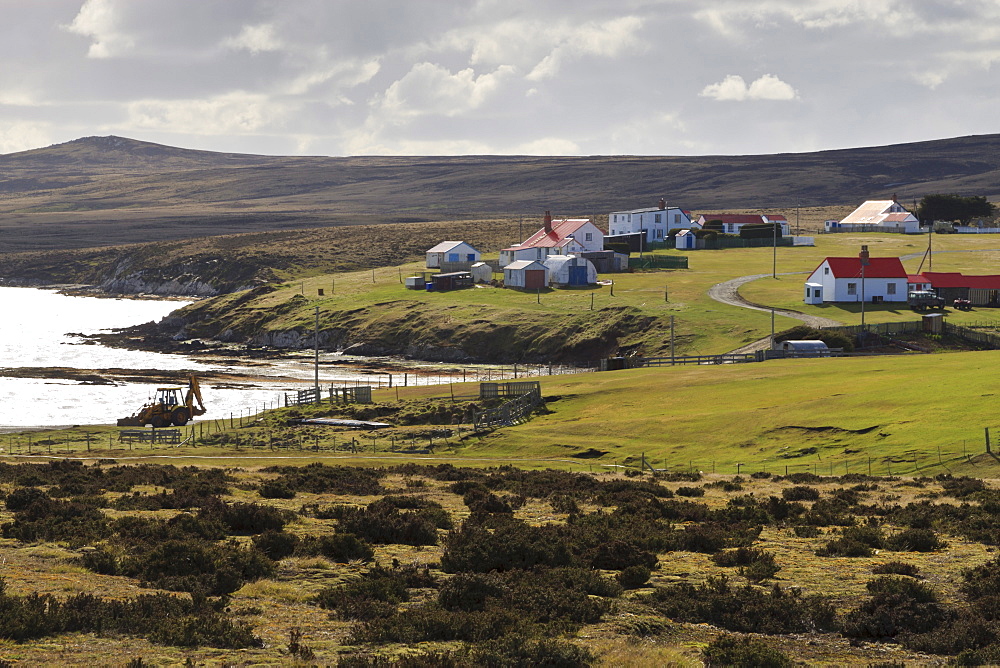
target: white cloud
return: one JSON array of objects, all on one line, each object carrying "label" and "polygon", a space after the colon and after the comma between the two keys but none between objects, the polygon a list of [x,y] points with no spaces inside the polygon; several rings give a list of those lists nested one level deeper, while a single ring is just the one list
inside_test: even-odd
[{"label": "white cloud", "polygon": [[145,99],[132,102],[127,107],[129,125],[136,128],[173,132],[187,132],[197,134],[238,134],[255,132],[280,122],[287,111],[282,105],[273,102],[263,95],[240,92],[234,92],[206,99],[176,100]]},{"label": "white cloud", "polygon": [[481,107],[514,72],[512,67],[502,66],[493,72],[476,75],[473,69],[469,68],[453,73],[443,67],[427,62],[416,64],[404,77],[388,86],[380,107],[390,115],[398,119],[424,115],[457,116]]},{"label": "white cloud", "polygon": [[246,50],[253,54],[280,50],[283,46],[283,42],[277,37],[273,24],[261,24],[257,25],[245,25],[237,36],[226,38],[223,42],[223,46],[235,50]]},{"label": "white cloud", "polygon": [[568,139],[556,137],[547,137],[520,144],[505,153],[520,155],[560,155],[564,156],[573,155],[579,155],[581,151],[578,144]]},{"label": "white cloud", "polygon": [[590,22],[564,32],[557,44],[532,70],[527,76],[527,80],[536,81],[555,77],[566,62],[588,55],[593,55],[609,58],[617,56],[626,49],[636,46],[639,42],[636,34],[643,24],[642,20],[634,16],[626,16],[603,22]]},{"label": "white cloud", "polygon": [[301,73],[292,80],[285,88],[286,95],[304,95],[314,88],[332,80],[341,86],[351,88],[368,82],[380,72],[381,66],[377,59],[364,62],[344,62]]},{"label": "white cloud", "polygon": [[0,123],[0,154],[12,153],[48,145],[53,142],[47,126],[40,123],[24,122],[15,122],[13,123]]},{"label": "white cloud", "polygon": [[701,91],[700,95],[720,101],[771,100],[783,101],[797,99],[797,93],[793,87],[771,74],[765,74],[754,81],[748,86],[741,75],[728,75],[721,82],[708,85]]},{"label": "white cloud", "polygon": [[88,57],[99,59],[115,57],[131,48],[134,44],[134,40],[122,30],[118,15],[111,0],[86,0],[72,22],[65,28],[71,32],[92,39],[91,44],[88,50]]}]

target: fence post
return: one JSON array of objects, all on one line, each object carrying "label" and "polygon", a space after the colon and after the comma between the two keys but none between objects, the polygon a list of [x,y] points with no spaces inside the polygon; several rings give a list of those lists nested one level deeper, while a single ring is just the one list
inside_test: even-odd
[{"label": "fence post", "polygon": [[989,427],[985,427],[985,445],[987,453],[991,453],[990,432]]}]

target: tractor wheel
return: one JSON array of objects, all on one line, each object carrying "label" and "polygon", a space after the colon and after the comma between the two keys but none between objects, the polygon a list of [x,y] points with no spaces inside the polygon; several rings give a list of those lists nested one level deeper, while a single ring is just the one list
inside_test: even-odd
[{"label": "tractor wheel", "polygon": [[187,409],[180,408],[173,411],[172,416],[172,421],[173,425],[180,427],[185,425],[189,419],[189,415]]},{"label": "tractor wheel", "polygon": [[170,422],[167,418],[161,415],[156,415],[151,418],[150,423],[154,428],[160,428],[169,426]]}]

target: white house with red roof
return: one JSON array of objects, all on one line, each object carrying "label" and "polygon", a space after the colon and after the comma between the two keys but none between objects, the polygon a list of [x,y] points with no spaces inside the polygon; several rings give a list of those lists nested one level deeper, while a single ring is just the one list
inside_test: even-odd
[{"label": "white house with red roof", "polygon": [[644,233],[647,243],[662,241],[667,237],[669,231],[673,229],[689,229],[692,225],[690,213],[679,208],[668,206],[665,200],[661,197],[657,207],[610,212],[608,219],[609,236]]},{"label": "white house with red roof", "polygon": [[899,258],[869,258],[863,272],[861,257],[828,257],[822,261],[806,280],[806,302],[810,304],[836,302],[906,302],[909,277]]},{"label": "white house with red roof", "polygon": [[699,227],[704,227],[705,223],[716,220],[721,221],[723,226],[722,232],[729,234],[739,234],[741,227],[748,224],[754,225],[767,224],[780,224],[782,237],[790,235],[790,228],[787,219],[783,216],[775,214],[703,214],[698,217],[695,222]]},{"label": "white house with red roof", "polygon": [[549,211],[546,211],[542,227],[524,242],[500,251],[499,262],[501,267],[520,260],[531,260],[544,261],[549,255],[566,255],[603,250],[604,240],[604,232],[588,219],[567,219],[553,220]]},{"label": "white house with red roof", "polygon": [[880,200],[866,201],[841,221],[826,221],[826,231],[842,232],[847,231],[883,231],[910,234],[917,234],[921,232],[919,220],[894,199],[892,200]]}]

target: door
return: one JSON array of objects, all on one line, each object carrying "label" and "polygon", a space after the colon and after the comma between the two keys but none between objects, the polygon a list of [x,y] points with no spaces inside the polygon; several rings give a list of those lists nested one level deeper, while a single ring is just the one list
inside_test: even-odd
[{"label": "door", "polygon": [[569,269],[569,285],[573,286],[580,285],[587,285],[587,266],[571,266]]},{"label": "door", "polygon": [[525,276],[524,287],[530,289],[538,289],[545,288],[545,270],[525,270]]}]

